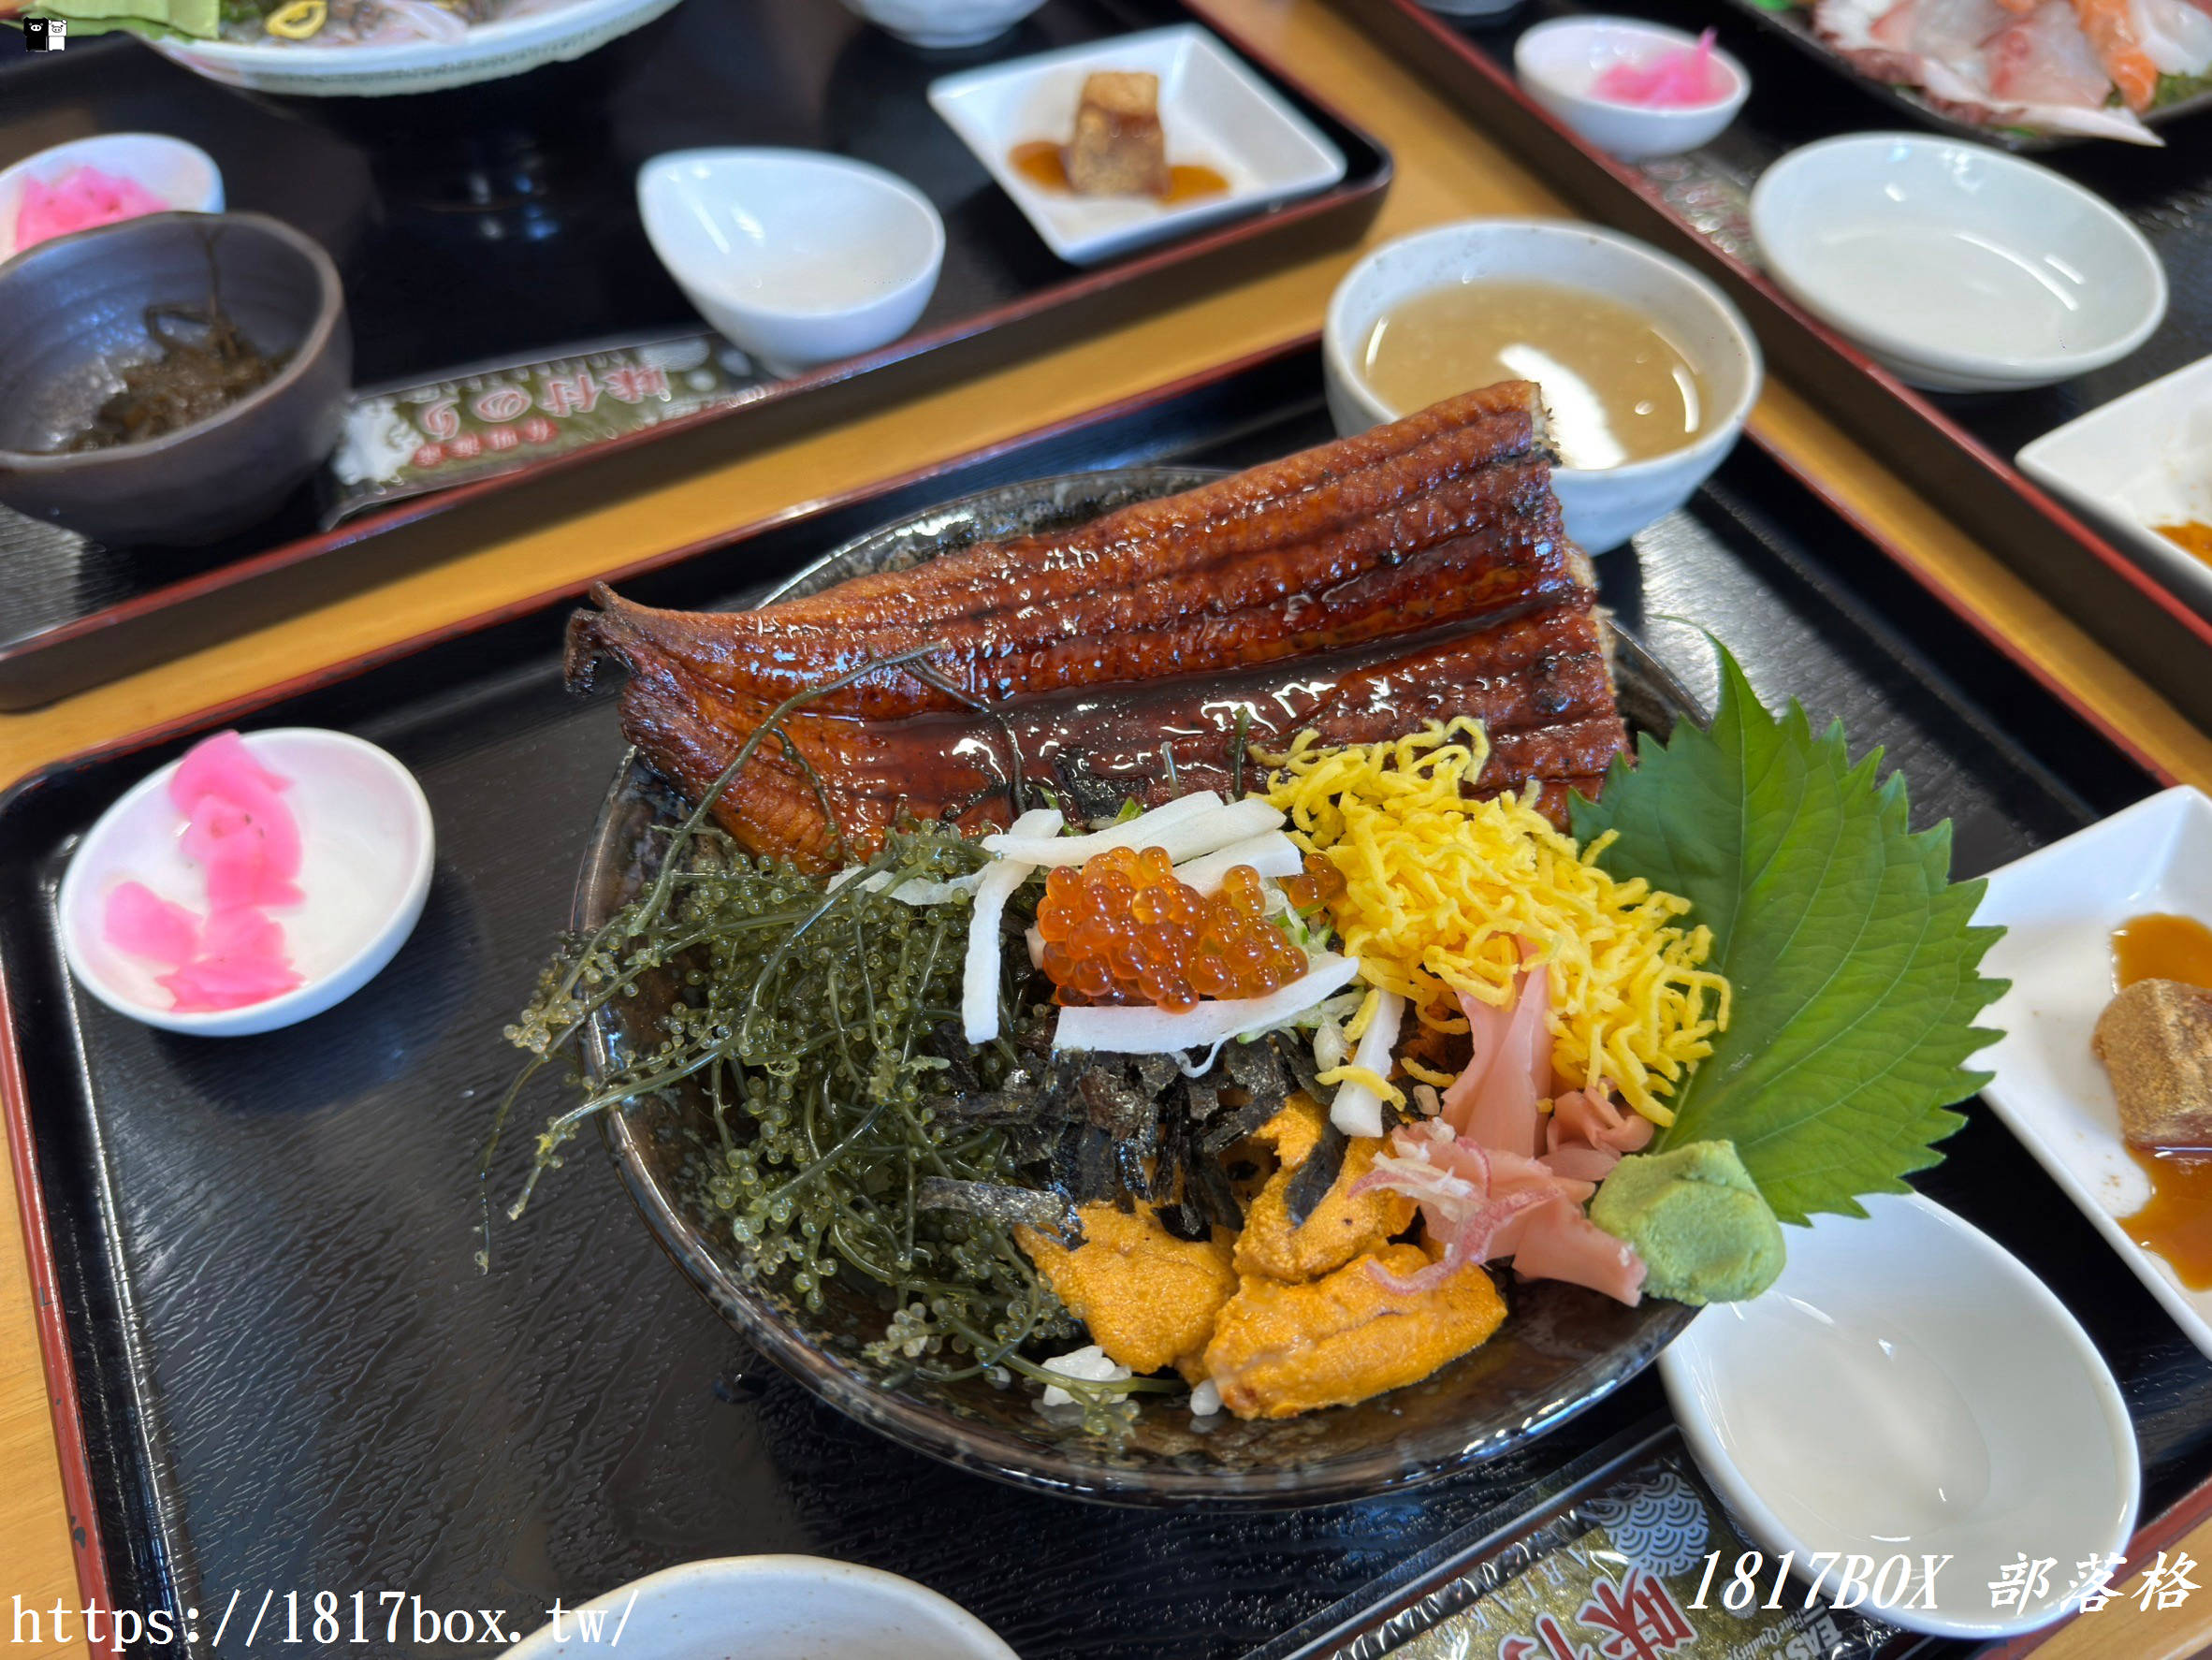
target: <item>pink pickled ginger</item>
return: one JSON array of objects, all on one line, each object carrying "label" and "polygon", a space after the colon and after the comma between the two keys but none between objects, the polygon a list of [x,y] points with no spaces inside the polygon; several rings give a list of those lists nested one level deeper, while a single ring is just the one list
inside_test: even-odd
[{"label": "pink pickled ginger", "polygon": [[116,949],[167,968],[155,981],[170,993],[174,1011],[194,1012],[233,1009],[264,1001],[298,986],[304,979],[291,965],[282,926],[265,908],[298,904],[303,896],[294,881],[302,861],[298,821],[280,797],[289,781],[255,761],[236,731],[207,738],[184,755],[167,791],[184,817],[180,848],[203,872],[209,910],[204,917],[132,880],[121,883],[108,896],[102,935]]},{"label": "pink pickled ginger", "polygon": [[19,252],[39,242],[74,232],[169,210],[171,206],[134,180],[80,165],[51,182],[29,177],[23,183],[14,230],[15,248]]},{"label": "pink pickled ginger", "polygon": [[1604,1091],[1569,1090],[1553,1097],[1549,1115],[1540,1107],[1554,1089],[1550,1055],[1549,968],[1539,963],[1525,969],[1513,1007],[1503,1010],[1463,996],[1474,1049],[1466,1069],[1444,1092],[1440,1117],[1399,1129],[1353,1192],[1389,1190],[1417,1201],[1430,1240],[1444,1246],[1443,1256],[1405,1280],[1374,1270],[1400,1293],[1415,1294],[1439,1285],[1465,1263],[1510,1260],[1521,1277],[1558,1279],[1588,1287],[1633,1306],[1639,1301],[1647,1268],[1633,1247],[1592,1224],[1583,1208],[1621,1157],[1647,1145],[1654,1130],[1648,1121],[1617,1106]]},{"label": "pink pickled ginger", "polygon": [[1714,59],[1715,31],[1708,27],[1693,46],[1670,49],[1639,61],[1614,63],[1593,81],[1590,92],[1598,98],[1645,108],[1668,109],[1693,108],[1714,104],[1727,97],[1733,89],[1731,73]]}]

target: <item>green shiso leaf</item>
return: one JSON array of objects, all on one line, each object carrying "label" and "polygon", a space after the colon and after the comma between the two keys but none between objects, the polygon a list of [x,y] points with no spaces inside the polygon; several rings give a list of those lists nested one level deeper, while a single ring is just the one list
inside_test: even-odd
[{"label": "green shiso leaf", "polygon": [[1949,882],[1950,823],[1912,833],[1903,775],[1879,779],[1881,750],[1850,764],[1840,722],[1816,736],[1794,699],[1779,721],[1759,704],[1741,668],[1723,648],[1720,706],[1710,732],[1683,721],[1667,745],[1643,736],[1637,766],[1616,758],[1598,803],[1572,802],[1577,837],[1619,832],[1600,861],[1618,879],[1640,876],[1690,900],[1715,940],[1710,964],[1734,984],[1731,1026],[1675,1097],[1676,1121],[1658,1144],[1730,1140],[1778,1216],[1802,1224],[1816,1211],[1862,1216],[1856,1196],[1907,1190],[1903,1176],[1941,1160],[1932,1145],[1964,1123],[1948,1106],[1971,1096],[1989,1078],[1963,1063],[1999,1035],[1972,1022],[2006,987],[1978,972],[1982,957],[2002,930],[1971,925],[1984,882]]}]

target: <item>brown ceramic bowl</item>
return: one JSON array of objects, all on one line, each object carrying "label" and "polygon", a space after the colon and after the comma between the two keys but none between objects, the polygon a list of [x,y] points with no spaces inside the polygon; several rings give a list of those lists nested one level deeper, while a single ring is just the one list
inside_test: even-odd
[{"label": "brown ceramic bowl", "polygon": [[[153,214],[41,243],[0,265],[0,502],[109,545],[206,543],[269,515],[333,449],[341,434],[352,369],[352,347],[339,272],[316,241],[263,214]],[[82,454],[51,454],[67,434],[82,429],[118,385],[105,365],[152,352],[143,318],[149,304],[206,302],[211,254],[219,304],[261,352],[292,354],[274,379],[205,420],[167,436]]]}]

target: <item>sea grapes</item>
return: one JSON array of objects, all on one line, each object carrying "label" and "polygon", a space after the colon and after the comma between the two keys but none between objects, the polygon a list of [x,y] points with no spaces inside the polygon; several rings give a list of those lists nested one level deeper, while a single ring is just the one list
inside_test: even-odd
[{"label": "sea grapes", "polygon": [[[1023,1345],[1077,1330],[998,1219],[915,1202],[924,1179],[1033,1186],[1002,1129],[939,1119],[928,1102],[948,1062],[935,1048],[957,1040],[962,967],[971,912],[966,895],[915,908],[857,879],[834,887],[780,861],[749,858],[714,827],[693,823],[677,830],[648,891],[588,938],[572,940],[543,975],[537,995],[507,1037],[540,1062],[573,1046],[591,1018],[617,1018],[624,1038],[584,1101],[554,1119],[541,1136],[531,1186],[589,1115],[642,1097],[690,1088],[704,1093],[720,1141],[706,1162],[705,1201],[720,1218],[739,1273],[774,1283],[807,1311],[820,1313],[834,1279],[872,1288],[888,1311],[883,1334],[866,1352],[887,1375],[946,1381],[1004,1369],[1034,1371],[1018,1354]],[[866,870],[944,882],[980,868],[987,855],[955,832],[933,828],[893,833]],[[984,1087],[996,1087],[1019,1063],[1014,1043],[1005,1040],[962,1056]],[[650,1020],[608,1006],[654,986],[674,992]],[[1002,994],[1002,1026],[1011,1038],[1036,1023],[1010,983]]]}]

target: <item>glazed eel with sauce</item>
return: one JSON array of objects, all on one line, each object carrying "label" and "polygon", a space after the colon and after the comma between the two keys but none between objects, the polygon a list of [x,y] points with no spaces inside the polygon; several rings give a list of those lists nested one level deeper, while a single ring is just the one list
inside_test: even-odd
[{"label": "glazed eel with sauce", "polygon": [[[1003,826],[1011,813],[1010,772],[1071,795],[1078,811],[1111,811],[1127,796],[1154,804],[1181,790],[1235,788],[1240,738],[1267,750],[1309,728],[1325,743],[1374,742],[1459,713],[1482,719],[1494,745],[1483,789],[1513,788],[1531,779],[1589,792],[1624,741],[1587,560],[1563,531],[1535,386],[1514,381],[1441,402],[1402,421],[1063,531],[966,547],[910,570],[864,575],[819,594],[738,613],[684,613],[635,606],[603,590],[570,623],[569,673],[580,684],[605,655],[624,663],[623,730],[659,772],[696,797],[783,699],[880,660],[921,649],[923,676],[889,666],[808,704],[782,730],[815,772],[849,840],[841,850],[807,771],[768,743],[717,803],[717,816],[744,847],[821,869],[866,853],[898,816]],[[1562,788],[1546,790],[1547,807],[1564,811]]]}]

